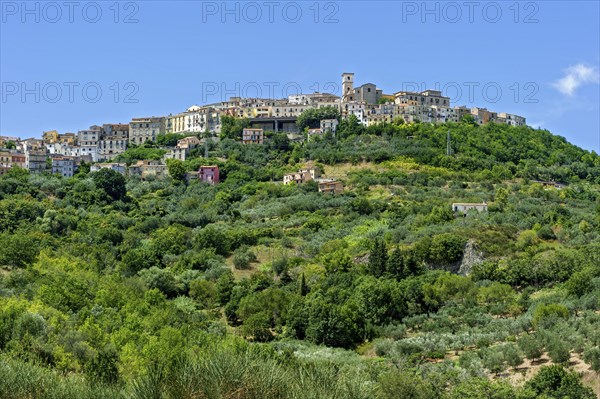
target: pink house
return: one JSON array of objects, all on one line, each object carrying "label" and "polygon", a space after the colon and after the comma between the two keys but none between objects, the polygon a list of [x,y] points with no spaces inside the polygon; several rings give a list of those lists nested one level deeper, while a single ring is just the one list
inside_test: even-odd
[{"label": "pink house", "polygon": [[199,170],[198,177],[201,182],[205,182],[210,184],[214,184],[219,183],[219,166],[201,166]]}]

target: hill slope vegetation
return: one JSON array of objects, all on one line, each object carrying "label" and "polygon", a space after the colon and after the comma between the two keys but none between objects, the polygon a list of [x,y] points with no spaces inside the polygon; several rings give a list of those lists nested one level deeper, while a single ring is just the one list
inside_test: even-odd
[{"label": "hill slope vegetation", "polygon": [[[483,398],[594,398],[599,393],[600,335],[600,157],[546,131],[489,124],[388,124],[365,128],[349,117],[336,133],[299,144],[290,142],[283,133],[267,132],[265,145],[241,145],[228,130],[204,160],[204,149],[179,166],[191,171],[206,163],[220,166],[222,182],[215,186],[173,179],[142,181],[107,171],[80,174],[70,179],[13,169],[0,180],[0,398]],[[345,182],[343,195],[319,194],[316,183],[282,185],[282,176],[307,165],[318,165],[326,175]],[[452,202],[487,202],[488,212],[454,213]],[[467,247],[470,274],[458,274]],[[452,155],[446,155],[447,132],[451,133]],[[134,152],[123,155],[133,163]]]}]

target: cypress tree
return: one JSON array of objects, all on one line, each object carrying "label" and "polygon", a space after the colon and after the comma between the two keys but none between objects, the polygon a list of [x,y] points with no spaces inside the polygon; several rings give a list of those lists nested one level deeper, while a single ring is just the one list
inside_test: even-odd
[{"label": "cypress tree", "polygon": [[385,273],[387,264],[387,258],[388,258],[386,245],[383,239],[379,238],[376,238],[373,244],[373,247],[370,253],[369,260],[369,272],[373,275],[377,277],[381,277]]},{"label": "cypress tree", "polygon": [[305,277],[304,273],[302,273],[301,278],[299,283],[298,292],[299,295],[304,296],[308,293],[308,288],[306,284]]},{"label": "cypress tree", "polygon": [[387,274],[392,277],[396,278],[398,281],[406,277],[404,271],[404,257],[402,251],[399,249],[395,249],[388,258],[387,263]]}]

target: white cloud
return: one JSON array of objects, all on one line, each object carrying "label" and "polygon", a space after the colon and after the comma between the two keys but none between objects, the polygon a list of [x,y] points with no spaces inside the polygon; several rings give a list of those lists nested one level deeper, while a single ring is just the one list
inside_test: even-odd
[{"label": "white cloud", "polygon": [[552,84],[555,89],[568,96],[572,96],[577,88],[584,84],[593,83],[599,84],[600,80],[600,74],[597,68],[587,66],[583,64],[577,64],[567,68],[565,76],[559,79]]}]

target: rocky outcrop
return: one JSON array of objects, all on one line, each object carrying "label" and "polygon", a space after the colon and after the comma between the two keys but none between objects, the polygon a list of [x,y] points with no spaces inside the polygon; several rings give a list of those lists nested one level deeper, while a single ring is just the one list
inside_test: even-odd
[{"label": "rocky outcrop", "polygon": [[466,276],[470,273],[474,265],[482,263],[484,259],[482,253],[477,248],[475,240],[469,239],[465,245],[463,256],[460,263],[458,270],[458,274]]}]

